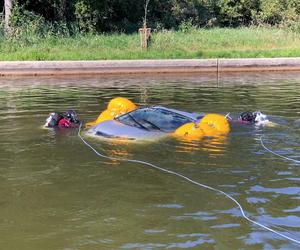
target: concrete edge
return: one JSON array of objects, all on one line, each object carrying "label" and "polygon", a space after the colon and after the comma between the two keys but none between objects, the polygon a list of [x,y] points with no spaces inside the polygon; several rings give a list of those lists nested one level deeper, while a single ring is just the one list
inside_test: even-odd
[{"label": "concrete edge", "polygon": [[110,60],[88,61],[0,61],[0,76],[4,77],[11,76],[44,76],[67,75],[95,75],[128,74],[179,73],[205,73],[238,72],[278,71],[300,71],[300,58],[248,58],[246,59],[185,59],[163,60]]}]

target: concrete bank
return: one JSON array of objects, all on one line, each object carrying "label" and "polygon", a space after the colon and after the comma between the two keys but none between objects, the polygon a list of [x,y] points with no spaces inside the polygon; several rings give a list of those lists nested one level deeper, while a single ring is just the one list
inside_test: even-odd
[{"label": "concrete bank", "polygon": [[110,60],[88,61],[0,61],[0,76],[4,77],[11,76],[45,76],[68,75],[91,75],[142,74],[187,73],[208,73],[237,72],[270,71],[300,71],[300,58],[259,58],[257,59],[186,59],[164,60]]}]

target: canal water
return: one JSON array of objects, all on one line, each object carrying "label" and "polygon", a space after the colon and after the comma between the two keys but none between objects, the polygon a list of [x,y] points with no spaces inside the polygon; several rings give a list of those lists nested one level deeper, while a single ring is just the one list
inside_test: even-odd
[{"label": "canal water", "polygon": [[[241,74],[215,76],[215,75],[172,76],[68,78],[0,79],[0,249],[45,250],[143,249],[299,249],[300,246],[248,222],[242,216],[236,204],[222,194],[201,188],[175,176],[164,173],[141,164],[107,160],[99,157],[81,142],[75,129],[48,130],[42,127],[49,112],[75,109],[83,122],[92,121],[103,110],[111,98],[119,96],[127,97],[140,106],[159,105],[182,110],[203,113],[215,113],[236,115],[241,112],[259,110],[268,115],[270,120],[276,123],[277,127],[258,127],[250,125],[233,125],[227,138],[203,138],[198,141],[182,141],[171,137],[151,142],[129,142],[103,141],[87,137],[84,130],[81,135],[100,152],[108,156],[141,160],[149,162],[184,175],[196,181],[224,191],[239,201],[250,218],[299,241],[300,236],[300,165],[297,161],[300,157],[300,74]],[[282,159],[265,150],[259,141],[262,135],[266,146],[275,152],[296,161]]]}]

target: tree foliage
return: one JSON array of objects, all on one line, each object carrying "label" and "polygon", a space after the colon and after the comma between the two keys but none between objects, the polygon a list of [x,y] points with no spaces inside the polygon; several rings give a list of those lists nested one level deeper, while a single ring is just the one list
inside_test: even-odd
[{"label": "tree foliage", "polygon": [[[227,27],[233,27],[255,25],[270,25],[280,27],[299,27],[300,4],[300,0],[150,0],[148,8],[147,19],[148,26],[155,29],[174,29],[190,27],[210,27],[214,26]],[[15,19],[21,18],[20,24],[36,18],[40,24],[41,22],[52,27],[62,26],[67,29],[70,34],[73,32],[88,33],[93,32],[135,32],[142,24],[144,16],[144,7],[145,1],[137,0],[14,0],[14,6],[19,10],[13,12],[19,16],[14,18],[12,25],[18,25]],[[0,13],[3,13],[4,0],[0,0]],[[30,19],[27,21],[22,19],[21,15]]]}]

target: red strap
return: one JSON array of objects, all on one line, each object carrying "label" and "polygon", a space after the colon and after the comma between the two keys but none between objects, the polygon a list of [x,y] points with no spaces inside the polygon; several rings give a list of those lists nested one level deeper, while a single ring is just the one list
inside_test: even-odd
[{"label": "red strap", "polygon": [[58,126],[67,127],[71,127],[71,122],[67,120],[64,118],[60,120],[58,124]]}]

